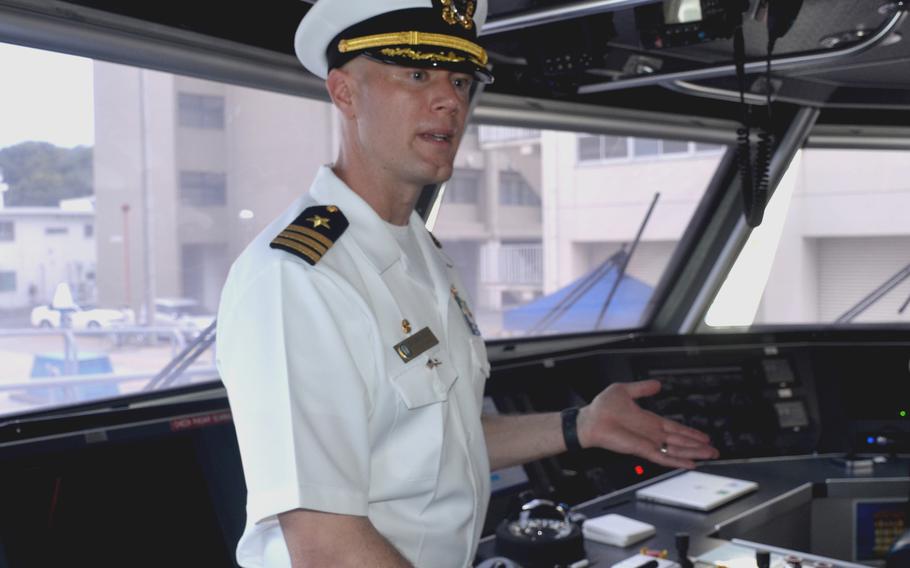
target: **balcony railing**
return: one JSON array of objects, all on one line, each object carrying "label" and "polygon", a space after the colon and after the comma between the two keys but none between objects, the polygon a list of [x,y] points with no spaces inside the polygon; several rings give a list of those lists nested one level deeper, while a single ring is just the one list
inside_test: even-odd
[{"label": "balcony railing", "polygon": [[484,249],[481,276],[482,281],[486,284],[495,285],[541,285],[543,280],[543,253],[541,245],[511,245],[507,244]]},{"label": "balcony railing", "polygon": [[479,130],[479,140],[481,144],[520,141],[530,141],[539,140],[540,136],[540,130],[514,127],[508,127],[480,125]]}]

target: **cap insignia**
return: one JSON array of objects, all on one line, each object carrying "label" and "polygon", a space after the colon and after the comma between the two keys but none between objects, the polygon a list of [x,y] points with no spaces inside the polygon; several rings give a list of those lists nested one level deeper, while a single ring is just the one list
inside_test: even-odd
[{"label": "cap insignia", "polygon": [[[469,30],[473,28],[473,18],[476,8],[474,0],[468,0],[464,2],[457,0],[441,0],[442,8],[442,17],[444,21],[450,25],[460,24],[464,29]],[[464,11],[460,13],[458,4],[464,4]]]},{"label": "cap insignia", "polygon": [[334,244],[348,226],[348,222],[346,218],[338,208],[332,205],[308,207],[287,227],[271,241],[270,247],[283,250],[302,259],[311,265],[315,265]]}]

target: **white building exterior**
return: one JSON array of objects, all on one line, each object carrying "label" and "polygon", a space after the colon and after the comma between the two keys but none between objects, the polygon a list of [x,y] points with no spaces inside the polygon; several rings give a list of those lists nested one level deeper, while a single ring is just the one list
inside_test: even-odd
[{"label": "white building exterior", "polygon": [[[765,292],[756,317],[756,323],[785,323],[832,322],[910,263],[910,157],[907,152],[889,151],[807,150],[795,164],[795,186]],[[907,278],[855,319],[855,323],[892,322],[910,322],[910,308],[898,313],[899,307],[910,298],[910,278]]]},{"label": "white building exterior", "polygon": [[95,215],[91,210],[70,210],[54,207],[0,207],[0,309],[15,309],[50,302],[58,283],[66,281],[70,286],[78,303],[92,303],[95,299],[95,285],[96,251],[94,235]]},{"label": "white building exterior", "polygon": [[231,262],[253,236],[302,192],[307,190],[317,167],[332,160],[331,110],[325,103],[102,62],[94,62],[95,119],[94,180],[98,206],[99,296],[109,303],[129,305],[139,314],[148,298],[190,297],[214,313]]}]

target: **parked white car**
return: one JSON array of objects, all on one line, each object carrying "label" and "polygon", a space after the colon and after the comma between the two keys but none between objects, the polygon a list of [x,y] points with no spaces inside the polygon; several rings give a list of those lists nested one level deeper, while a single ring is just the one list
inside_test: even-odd
[{"label": "parked white car", "polygon": [[208,312],[195,300],[188,298],[157,298],[155,302],[155,326],[174,326],[180,329],[186,339],[193,339],[208,327],[215,320],[215,315]]},{"label": "parked white car", "polygon": [[[107,309],[103,308],[84,309],[74,304],[70,315],[73,329],[109,329],[115,327],[128,325],[133,322],[133,316],[130,310]],[[31,312],[31,324],[36,327],[49,328],[57,328],[61,327],[62,314],[61,310],[55,309],[48,305],[41,305],[34,308]]]}]

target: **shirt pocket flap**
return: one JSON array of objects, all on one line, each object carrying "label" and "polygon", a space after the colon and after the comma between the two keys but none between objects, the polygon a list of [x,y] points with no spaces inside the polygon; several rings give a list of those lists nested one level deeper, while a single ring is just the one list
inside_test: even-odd
[{"label": "shirt pocket flap", "polygon": [[[396,375],[391,380],[408,409],[412,409],[447,400],[448,392],[457,378],[456,374],[449,361],[443,361],[432,357],[428,359],[424,358],[413,361],[407,365]],[[427,364],[432,360],[436,365]]]}]

